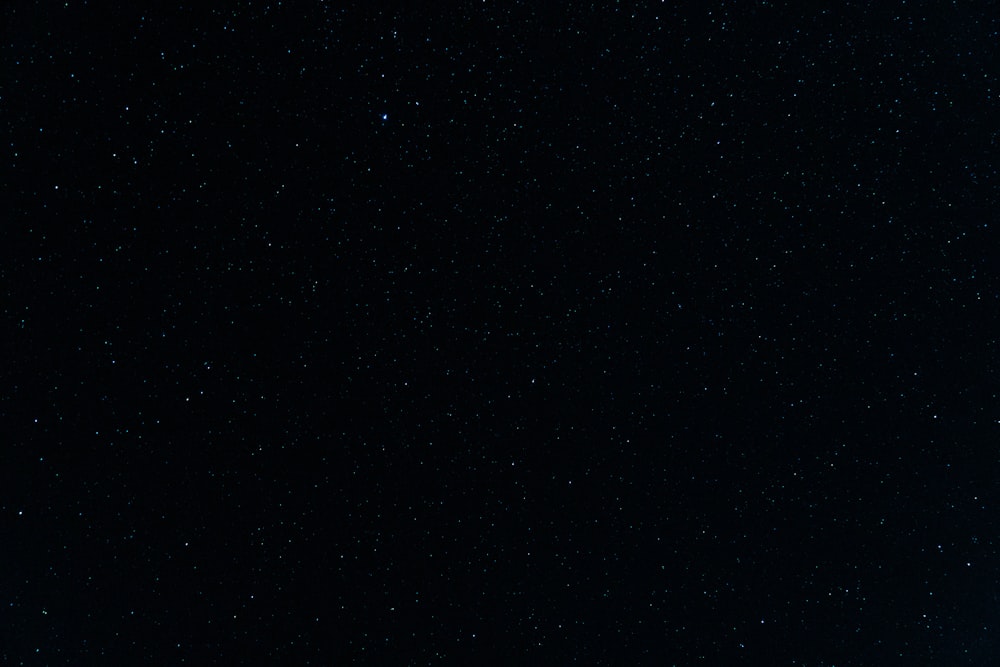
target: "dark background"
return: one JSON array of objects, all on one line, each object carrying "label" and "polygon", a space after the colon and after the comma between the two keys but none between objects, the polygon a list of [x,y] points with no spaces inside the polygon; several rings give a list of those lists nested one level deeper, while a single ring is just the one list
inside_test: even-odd
[{"label": "dark background", "polygon": [[530,3],[487,0],[394,10],[381,3],[201,3],[159,8],[152,3],[8,2],[0,14],[0,662],[13,665],[340,664],[564,664],[985,665],[996,659],[1000,618],[997,191],[998,3]]}]

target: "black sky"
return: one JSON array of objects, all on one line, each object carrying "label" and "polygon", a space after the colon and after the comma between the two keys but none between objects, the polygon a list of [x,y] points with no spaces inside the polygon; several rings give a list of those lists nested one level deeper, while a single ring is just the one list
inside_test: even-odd
[{"label": "black sky", "polygon": [[493,0],[393,9],[381,3],[177,3],[9,2],[0,13],[0,338],[0,663],[15,665],[180,664],[987,665],[1000,647],[998,316],[998,17],[996,2],[497,3]]}]

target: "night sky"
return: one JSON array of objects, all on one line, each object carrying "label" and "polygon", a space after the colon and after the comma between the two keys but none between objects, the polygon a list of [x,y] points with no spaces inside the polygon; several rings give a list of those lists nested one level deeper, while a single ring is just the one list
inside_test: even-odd
[{"label": "night sky", "polygon": [[3,665],[989,665],[1000,652],[1000,107],[1000,10],[996,2],[447,2],[397,9],[366,2],[115,3],[10,1],[0,11],[0,657]]}]

